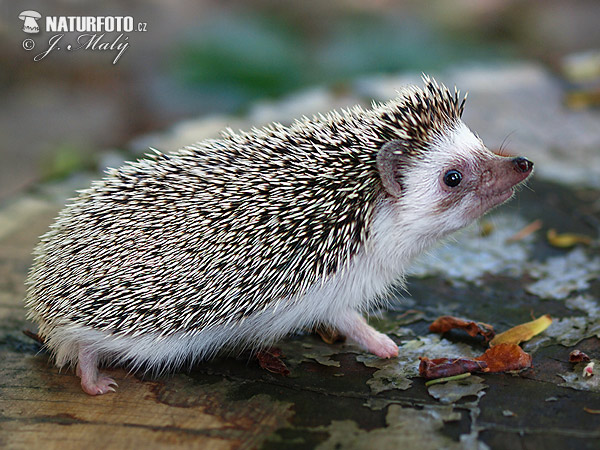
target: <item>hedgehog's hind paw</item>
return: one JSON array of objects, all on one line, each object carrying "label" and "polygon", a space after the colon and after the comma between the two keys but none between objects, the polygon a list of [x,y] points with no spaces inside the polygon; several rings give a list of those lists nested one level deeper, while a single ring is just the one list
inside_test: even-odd
[{"label": "hedgehog's hind paw", "polygon": [[94,352],[87,350],[84,346],[80,346],[79,355],[79,359],[76,370],[76,374],[81,378],[81,384],[83,391],[90,395],[101,395],[110,392],[115,392],[113,386],[118,387],[117,383],[111,378],[103,374],[98,372],[98,360],[97,356]]},{"label": "hedgehog's hind paw", "polygon": [[101,395],[110,392],[116,392],[113,386],[117,386],[117,383],[111,378],[102,374],[98,374],[96,380],[84,379],[82,376],[81,383],[82,388],[88,395]]}]

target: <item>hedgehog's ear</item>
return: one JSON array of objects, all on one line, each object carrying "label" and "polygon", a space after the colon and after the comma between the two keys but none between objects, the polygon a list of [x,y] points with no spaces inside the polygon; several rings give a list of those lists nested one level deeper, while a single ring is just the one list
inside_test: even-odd
[{"label": "hedgehog's ear", "polygon": [[408,154],[408,148],[407,144],[404,140],[398,139],[389,142],[382,146],[377,155],[377,166],[383,186],[387,193],[394,197],[401,197],[401,188],[400,179],[401,167]]}]

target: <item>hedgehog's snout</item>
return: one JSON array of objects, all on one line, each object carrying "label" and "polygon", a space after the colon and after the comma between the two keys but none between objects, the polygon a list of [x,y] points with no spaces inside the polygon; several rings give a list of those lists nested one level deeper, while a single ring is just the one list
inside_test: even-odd
[{"label": "hedgehog's snout", "polygon": [[530,172],[533,168],[533,162],[524,157],[517,157],[512,160],[512,163],[514,167],[517,172],[525,174]]}]

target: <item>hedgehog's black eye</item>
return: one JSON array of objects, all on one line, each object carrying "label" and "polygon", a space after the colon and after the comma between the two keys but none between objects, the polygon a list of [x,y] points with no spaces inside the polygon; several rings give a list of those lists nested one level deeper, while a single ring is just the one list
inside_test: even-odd
[{"label": "hedgehog's black eye", "polygon": [[443,179],[445,184],[450,187],[455,187],[460,183],[462,179],[462,175],[459,171],[455,170],[448,170],[450,171],[446,172]]}]

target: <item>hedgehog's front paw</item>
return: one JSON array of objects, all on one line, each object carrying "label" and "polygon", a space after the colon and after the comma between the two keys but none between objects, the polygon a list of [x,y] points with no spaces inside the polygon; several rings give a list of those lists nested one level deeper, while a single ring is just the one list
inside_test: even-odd
[{"label": "hedgehog's front paw", "polygon": [[368,345],[368,350],[372,353],[382,358],[390,358],[397,357],[399,353],[399,349],[397,344],[390,338],[386,335],[378,332],[375,332],[378,334],[373,336]]},{"label": "hedgehog's front paw", "polygon": [[344,316],[338,323],[338,329],[348,337],[356,342],[366,350],[382,358],[390,358],[398,356],[399,350],[395,342],[386,335],[379,332],[367,324],[366,320],[356,312],[352,311]]}]

